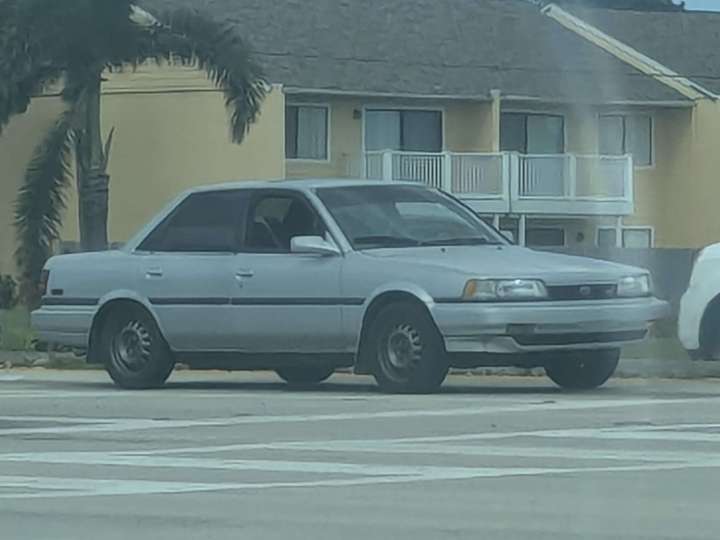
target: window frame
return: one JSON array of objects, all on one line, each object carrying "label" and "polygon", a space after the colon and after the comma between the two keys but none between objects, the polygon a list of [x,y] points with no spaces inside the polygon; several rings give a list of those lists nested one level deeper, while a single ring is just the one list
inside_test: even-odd
[{"label": "window frame", "polygon": [[312,201],[304,192],[297,190],[277,188],[259,188],[251,190],[252,194],[250,197],[243,225],[243,233],[238,246],[238,254],[273,255],[287,255],[302,256],[305,254],[299,253],[293,253],[292,250],[285,251],[284,249],[269,249],[247,248],[247,236],[254,208],[260,200],[269,197],[284,197],[301,201],[304,204],[310,209],[320,221],[326,230],[325,239],[329,239],[341,250],[325,218]]},{"label": "window frame", "polygon": [[622,240],[623,248],[628,249],[635,249],[633,248],[627,248],[625,245],[625,232],[630,231],[647,231],[649,234],[649,244],[648,248],[640,248],[643,249],[651,249],[655,247],[655,231],[653,226],[646,226],[638,225],[636,226],[623,226],[622,231]]},{"label": "window frame", "polygon": [[195,191],[188,193],[175,201],[173,205],[165,213],[160,216],[147,227],[147,232],[143,232],[141,237],[132,249],[132,253],[147,255],[145,254],[160,255],[176,255],[180,254],[189,256],[198,255],[206,256],[211,255],[226,256],[238,253],[240,242],[240,238],[244,237],[245,233],[244,229],[247,219],[243,219],[242,212],[239,213],[237,219],[237,236],[234,242],[235,244],[234,249],[230,250],[223,250],[201,251],[197,250],[189,251],[185,250],[169,251],[163,251],[143,249],[143,245],[149,240],[151,236],[162,228],[167,227],[170,222],[190,199],[207,195],[247,193],[248,199],[248,209],[250,204],[251,196],[248,189],[237,188],[235,189],[224,189]]},{"label": "window frame", "polygon": [[[617,248],[617,241],[618,243],[617,234],[618,231],[616,227],[608,226],[597,226],[595,232],[594,246],[598,248]],[[600,246],[599,239],[600,241],[600,235],[601,231],[612,231],[615,235],[615,243],[611,246]]]},{"label": "window frame", "polygon": [[[595,241],[595,247],[606,247],[617,248],[617,238],[618,228],[611,226],[596,226]],[[627,225],[629,226],[624,226],[619,229],[620,237],[621,249],[635,249],[625,247],[625,239],[624,235],[625,231],[640,230],[649,232],[650,236],[650,244],[648,248],[641,248],[644,249],[651,249],[655,248],[655,229],[653,226],[645,225]],[[614,231],[616,235],[616,243],[612,246],[599,246],[599,236],[601,229],[602,231],[609,230]]]},{"label": "window frame", "polygon": [[[327,164],[331,162],[331,128],[332,124],[331,120],[332,110],[331,104],[326,102],[286,102],[283,113],[287,114],[287,109],[291,107],[299,108],[303,107],[312,108],[321,108],[326,110],[326,117],[325,128],[326,134],[325,159],[315,158],[289,157],[287,154],[287,145],[283,141],[285,159],[294,163],[316,163]],[[283,116],[284,128],[284,134],[287,138],[287,124]],[[296,148],[298,134],[296,128]]]},{"label": "window frame", "polygon": [[[540,226],[526,226],[525,235],[526,241],[525,245],[531,248],[535,247],[540,248],[557,248],[568,247],[568,236],[566,227],[558,225],[542,225]],[[562,234],[562,244],[540,246],[534,245],[529,244],[527,240],[528,236],[528,232],[532,230],[543,230],[560,231]]]},{"label": "window frame", "polygon": [[650,163],[645,165],[637,165],[633,155],[633,168],[640,170],[650,170],[656,168],[656,137],[655,133],[656,125],[655,116],[653,112],[611,111],[608,112],[598,112],[597,117],[598,147],[598,154],[601,155],[599,146],[600,144],[600,131],[601,127],[600,122],[601,118],[606,117],[621,117],[623,122],[623,156],[631,155],[627,148],[627,118],[633,116],[637,117],[640,116],[649,118],[650,122]]},{"label": "window frame", "polygon": [[[380,103],[378,104],[365,104],[362,108],[361,133],[362,145],[362,154],[365,155],[369,152],[381,153],[385,151],[408,153],[426,153],[430,154],[447,152],[446,122],[446,108],[438,105],[424,106],[419,105],[415,106],[405,105],[384,104]],[[440,113],[441,123],[441,128],[440,132],[441,140],[441,147],[440,152],[420,152],[401,150],[368,150],[366,138],[367,134],[366,124],[367,120],[367,113],[374,111],[402,112],[407,111],[436,112]],[[402,123],[400,127],[402,137]]]},{"label": "window frame", "polygon": [[[550,111],[546,112],[534,110],[518,109],[510,108],[512,109],[504,109],[500,111],[499,139],[500,145],[502,142],[502,118],[505,114],[525,116],[524,126],[525,130],[525,145],[524,152],[520,152],[521,155],[564,155],[568,153],[568,129],[567,115],[561,111]],[[528,132],[527,116],[545,116],[561,118],[562,122],[563,144],[563,151],[559,154],[527,154]],[[499,151],[505,152],[501,145]]]}]

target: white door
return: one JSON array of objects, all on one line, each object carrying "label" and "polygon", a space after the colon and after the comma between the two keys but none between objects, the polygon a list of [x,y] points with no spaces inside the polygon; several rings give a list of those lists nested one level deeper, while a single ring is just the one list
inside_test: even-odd
[{"label": "white door", "polygon": [[325,353],[346,351],[348,347],[342,334],[342,306],[351,300],[341,297],[340,278],[343,256],[325,256],[290,253],[290,241],[293,236],[325,236],[325,227],[317,213],[301,194],[286,190],[261,190],[251,203],[248,213],[247,232],[242,251],[234,257],[234,284],[231,299],[234,329],[235,349],[255,353]]},{"label": "white door", "polygon": [[233,265],[244,215],[246,196],[244,190],[197,193],[189,196],[141,243],[135,254],[139,259],[137,289],[151,304],[156,314],[165,337],[172,349],[178,351],[222,351],[231,347],[233,326],[230,322],[231,308],[230,300],[234,279]]}]

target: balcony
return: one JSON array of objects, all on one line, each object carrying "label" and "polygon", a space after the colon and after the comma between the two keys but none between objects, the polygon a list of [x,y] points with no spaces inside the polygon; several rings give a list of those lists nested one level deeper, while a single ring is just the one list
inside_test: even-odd
[{"label": "balcony", "polygon": [[634,209],[632,156],[610,156],[566,154],[558,155],[523,155],[515,153],[427,153],[384,151],[366,153],[362,165],[361,175],[369,179],[418,182],[441,189],[462,199],[479,213],[496,214],[569,215],[601,215],[624,216],[632,214]]}]

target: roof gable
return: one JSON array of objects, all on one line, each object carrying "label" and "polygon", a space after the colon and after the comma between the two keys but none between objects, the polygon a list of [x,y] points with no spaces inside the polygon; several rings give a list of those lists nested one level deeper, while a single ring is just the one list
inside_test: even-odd
[{"label": "roof gable", "polygon": [[680,75],[698,83],[716,94],[720,94],[720,13],[687,11],[679,12],[646,12],[588,9],[576,9],[571,11],[587,22],[668,67]]}]

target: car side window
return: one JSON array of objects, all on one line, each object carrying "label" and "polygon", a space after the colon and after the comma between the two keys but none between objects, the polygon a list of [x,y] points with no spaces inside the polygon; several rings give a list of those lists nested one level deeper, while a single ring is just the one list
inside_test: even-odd
[{"label": "car side window", "polygon": [[325,236],[326,229],[321,219],[316,212],[305,199],[297,195],[291,194],[273,194],[261,195],[252,203],[248,213],[244,249],[248,251],[289,253],[292,238],[299,236]]},{"label": "car side window", "polygon": [[138,247],[139,251],[200,253],[237,252],[243,231],[249,195],[242,190],[195,193],[191,195],[182,202],[178,206]]}]

